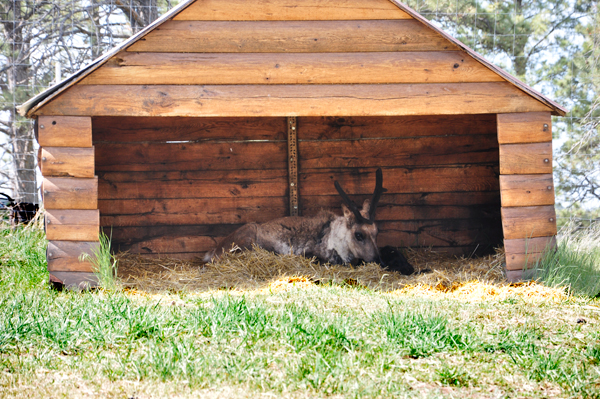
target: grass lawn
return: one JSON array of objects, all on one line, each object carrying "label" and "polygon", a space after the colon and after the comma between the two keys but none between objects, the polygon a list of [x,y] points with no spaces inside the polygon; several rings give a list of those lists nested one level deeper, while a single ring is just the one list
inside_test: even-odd
[{"label": "grass lawn", "polygon": [[315,285],[300,278],[275,281],[266,289],[242,292],[222,291],[150,294],[139,291],[56,292],[47,288],[44,255],[44,235],[39,228],[0,229],[0,397],[115,397],[122,398],[191,397],[514,397],[552,398],[559,397],[600,397],[600,301],[589,297],[568,295],[565,290],[533,285],[514,287],[470,283],[448,294],[420,286],[389,292],[339,285]]}]

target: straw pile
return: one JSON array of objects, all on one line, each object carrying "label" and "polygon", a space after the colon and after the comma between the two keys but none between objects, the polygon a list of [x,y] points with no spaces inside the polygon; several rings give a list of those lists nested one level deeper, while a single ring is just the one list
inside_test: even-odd
[{"label": "straw pile", "polygon": [[200,261],[186,261],[167,258],[148,258],[138,255],[126,253],[120,253],[116,255],[119,262],[119,276],[124,286],[148,292],[204,291],[221,289],[240,290],[273,289],[279,284],[290,282],[305,284],[335,284],[367,287],[373,289],[384,291],[398,290],[408,286],[429,286],[440,292],[451,291],[468,282],[476,280],[483,283],[496,284],[506,282],[503,273],[504,254],[502,250],[497,250],[496,254],[478,258],[459,258],[424,249],[406,251],[407,258],[418,273],[407,276],[386,270],[373,263],[355,267],[338,265],[320,264],[315,260],[293,255],[276,255],[259,248],[253,250],[224,255],[219,261],[206,264]]}]

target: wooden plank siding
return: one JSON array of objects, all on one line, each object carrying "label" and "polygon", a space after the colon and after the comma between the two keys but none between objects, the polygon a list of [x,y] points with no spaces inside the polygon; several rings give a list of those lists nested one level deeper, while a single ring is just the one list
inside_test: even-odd
[{"label": "wooden plank siding", "polygon": [[[99,188],[100,223],[107,232],[112,231],[114,248],[152,256],[161,254],[181,258],[193,258],[212,248],[217,240],[247,222],[263,222],[289,213],[288,194],[287,147],[281,136],[286,127],[286,118],[211,118],[207,119],[167,118],[96,117],[94,123],[94,140]],[[299,185],[301,213],[310,216],[325,208],[340,213],[340,199],[332,183],[337,179],[353,197],[363,199],[372,195],[375,167],[384,167],[384,185],[389,191],[383,196],[379,211],[381,245],[425,245],[456,254],[488,251],[502,239],[499,209],[498,152],[495,115],[428,117],[320,117],[298,118]],[[250,142],[255,131],[261,136],[260,142]],[[330,155],[320,153],[318,142]],[[224,148],[222,155],[214,154],[216,148]],[[454,146],[456,154],[452,155],[447,149]],[[444,139],[454,144],[444,145]],[[235,135],[227,131],[233,127]]]},{"label": "wooden plank siding", "polygon": [[351,53],[240,53],[148,53],[122,52],[114,57],[96,72],[82,80],[80,85],[182,85],[280,84],[361,84],[473,82],[495,82],[504,81],[499,76],[472,59],[466,53],[458,51],[440,52],[393,52]]},{"label": "wooden plank siding", "polygon": [[79,256],[97,244],[89,244],[99,241],[100,218],[97,203],[97,179],[95,169],[94,149],[92,145],[92,128],[91,117],[55,116],[40,116],[37,122],[40,147],[40,168],[43,176],[42,193],[45,210],[45,223],[46,237],[50,241],[47,251],[48,269],[50,273],[50,281],[63,283],[67,286],[79,289],[82,282],[91,285],[97,285],[97,280],[91,272],[91,264],[87,261],[80,261]]},{"label": "wooden plank siding", "polygon": [[504,175],[537,174],[545,174],[552,173],[552,142],[544,142],[546,143],[505,144],[500,146],[500,173]]},{"label": "wooden plank siding", "polygon": [[80,241],[97,241],[99,231],[100,219],[98,210],[73,210],[46,210],[45,225],[47,240]]},{"label": "wooden plank siding", "polygon": [[175,20],[219,20],[223,21],[248,20],[264,21],[269,20],[327,20],[333,17],[340,20],[401,19],[412,19],[409,15],[388,1],[374,0],[304,0],[300,2],[292,0],[261,0],[255,1],[249,6],[246,0],[204,0],[200,2],[195,2],[173,18]]},{"label": "wooden plank siding", "polygon": [[60,147],[41,147],[41,157],[40,168],[43,176],[56,177],[77,177],[90,178],[94,177],[94,148]]},{"label": "wooden plank siding", "polygon": [[458,47],[418,21],[409,20],[341,21],[337,20],[317,21],[172,21],[166,22],[129,47],[127,51],[140,52],[201,53],[311,53],[409,51],[435,51],[458,50]]},{"label": "wooden plank siding", "polygon": [[506,258],[506,269],[512,273],[509,278],[517,278],[516,271],[529,267],[539,260],[547,250],[554,248],[556,242],[554,237],[557,233],[554,190],[552,171],[552,134],[550,113],[542,112],[515,114],[499,114],[497,118],[500,159],[500,182],[503,228]]},{"label": "wooden plank siding", "polygon": [[383,195],[377,213],[379,232],[379,245],[410,246],[431,246],[443,252],[467,253],[476,249],[479,254],[489,251],[501,240],[500,216],[498,206],[498,147],[494,117],[489,115],[472,116],[432,117],[427,118],[407,117],[372,118],[366,117],[322,118],[298,118],[301,212],[305,215],[314,215],[321,209],[335,209],[339,214],[341,201],[333,185],[336,180],[359,202],[371,197],[374,185],[374,169],[383,167],[384,186],[388,191]]},{"label": "wooden plank siding", "polygon": [[99,178],[99,207],[101,214],[100,223],[104,230],[113,232],[113,244],[116,250],[126,250],[151,256],[166,255],[178,258],[193,258],[211,249],[218,238],[224,236],[243,223],[264,221],[288,215],[287,125],[286,118],[99,118],[94,119],[94,142],[96,153],[96,167]]},{"label": "wooden plank siding", "polygon": [[556,235],[557,231],[556,222],[556,215],[553,204],[548,206],[509,207],[502,207],[502,216],[504,235],[504,239],[525,239],[537,237],[543,237]]},{"label": "wooden plank siding", "polygon": [[490,114],[518,112],[549,112],[550,108],[522,91],[438,32],[386,0],[309,0],[300,4],[288,0],[259,0],[250,5],[240,0],[231,3],[221,0],[197,1],[143,36],[75,85],[36,112],[41,115],[212,117],[280,117],[337,115],[360,116]]},{"label": "wooden plank siding", "polygon": [[37,121],[38,125],[38,142],[41,147],[80,147],[78,148],[92,147],[92,137],[91,118],[87,117],[76,117],[44,116],[40,116]]},{"label": "wooden plank siding", "polygon": [[502,114],[498,115],[498,140],[500,144],[531,143],[552,142],[552,134],[551,115],[546,112],[530,112],[526,113]]},{"label": "wooden plank siding", "polygon": [[556,247],[556,236],[547,236],[545,237],[540,237],[524,239],[507,239],[504,241],[505,245],[505,250],[507,254],[506,259],[506,270],[522,270],[523,268],[533,264],[543,257],[546,251],[551,250]]},{"label": "wooden plank siding", "polygon": [[526,174],[522,175],[500,175],[501,202],[503,207],[527,206],[544,205],[554,205],[555,201],[553,178],[552,174]]},{"label": "wooden plank siding", "polygon": [[47,251],[48,271],[54,271],[77,272],[93,272],[92,265],[87,261],[80,259],[82,254],[86,254],[93,255],[99,248],[99,241],[49,241]]},{"label": "wooden plank siding", "polygon": [[46,209],[98,209],[98,182],[97,177],[90,179],[55,177],[44,177],[42,185],[42,193],[44,205]]},{"label": "wooden plank siding", "polygon": [[520,91],[509,83],[501,82],[485,83],[338,85],[217,85],[213,86],[141,85],[77,85],[62,94],[60,100],[51,102],[38,112],[44,115],[141,116],[222,116],[226,117],[279,116],[381,116],[404,115],[475,114],[512,112],[516,109],[521,112],[550,111],[548,107],[529,97],[522,96]]}]

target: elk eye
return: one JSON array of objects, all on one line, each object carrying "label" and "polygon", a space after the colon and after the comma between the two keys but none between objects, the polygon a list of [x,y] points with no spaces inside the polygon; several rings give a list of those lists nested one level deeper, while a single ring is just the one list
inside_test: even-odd
[{"label": "elk eye", "polygon": [[356,232],[355,235],[356,240],[359,241],[364,241],[364,237],[363,233],[359,232]]}]

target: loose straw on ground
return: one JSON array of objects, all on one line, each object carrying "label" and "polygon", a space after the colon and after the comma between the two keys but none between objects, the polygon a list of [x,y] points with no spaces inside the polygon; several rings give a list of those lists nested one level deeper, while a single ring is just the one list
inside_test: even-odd
[{"label": "loose straw on ground", "polygon": [[[219,261],[206,264],[200,261],[187,261],[168,258],[149,258],[124,252],[117,255],[119,262],[119,274],[124,286],[148,292],[204,291],[221,289],[236,290],[253,290],[267,288],[275,282],[300,282],[314,284],[336,284],[362,286],[383,291],[392,291],[411,286],[433,287],[440,292],[453,290],[457,287],[476,280],[488,284],[507,284],[503,273],[504,253],[500,249],[493,255],[476,258],[459,258],[424,249],[418,250],[407,250],[407,257],[418,273],[409,276],[389,271],[373,263],[355,267],[338,265],[320,264],[315,260],[293,255],[277,255],[256,247],[254,250],[224,255]],[[418,272],[423,270],[430,270],[424,274]]]}]

